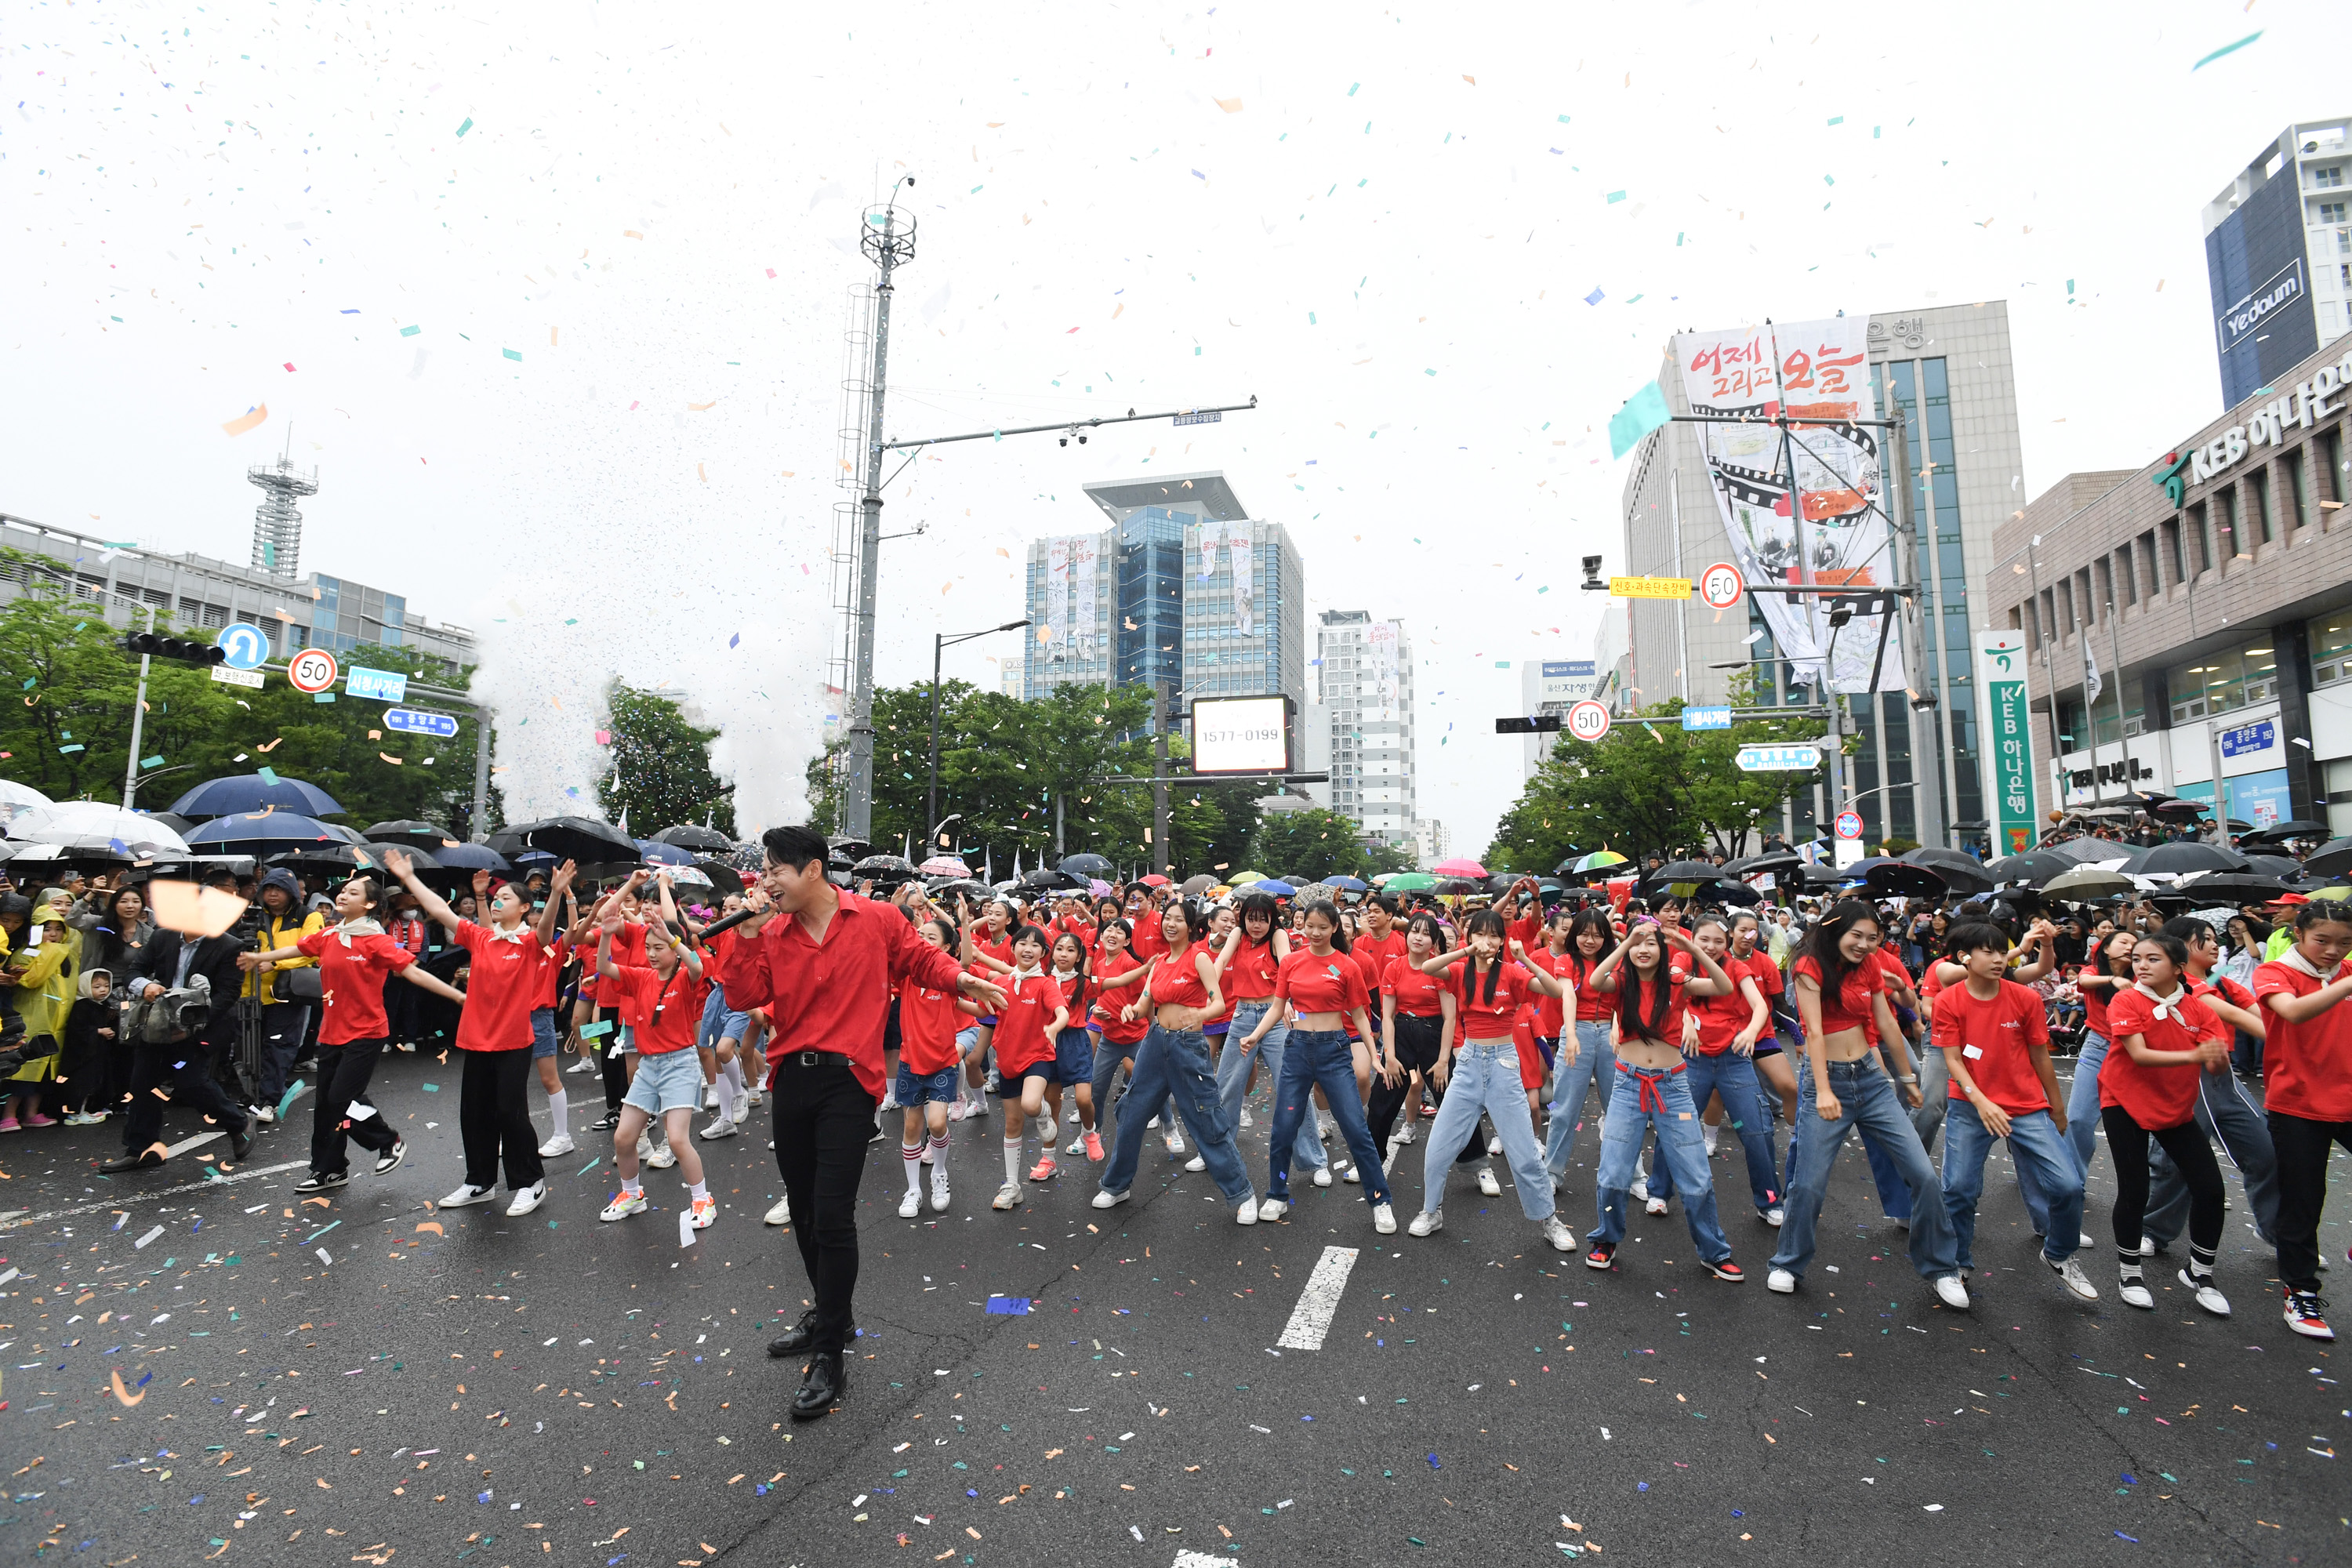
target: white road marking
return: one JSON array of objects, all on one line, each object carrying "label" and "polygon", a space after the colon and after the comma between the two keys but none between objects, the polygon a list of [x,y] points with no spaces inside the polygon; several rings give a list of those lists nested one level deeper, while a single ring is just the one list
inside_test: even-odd
[{"label": "white road marking", "polygon": [[1327,1247],[1277,1343],[1286,1349],[1319,1350],[1329,1329],[1359,1251],[1353,1248]]},{"label": "white road marking", "polygon": [[215,1131],[211,1132],[198,1134],[166,1147],[164,1153],[166,1158],[173,1157],[226,1136],[226,1131]]},{"label": "white road marking", "polygon": [[1239,1559],[1211,1556],[1205,1553],[1184,1549],[1179,1552],[1171,1568],[1239,1568]]},{"label": "white road marking", "polygon": [[218,1188],[260,1177],[308,1167],[306,1158],[269,1166],[240,1171],[233,1175],[188,1183],[132,1195],[117,1194],[105,1201],[25,1215],[0,1222],[0,1230],[20,1227],[85,1214],[118,1211],[122,1205],[153,1200],[205,1189]]}]

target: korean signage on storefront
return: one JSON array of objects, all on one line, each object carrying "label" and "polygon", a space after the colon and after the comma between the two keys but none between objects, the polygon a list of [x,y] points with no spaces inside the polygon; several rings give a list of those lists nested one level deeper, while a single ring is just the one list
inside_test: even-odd
[{"label": "korean signage on storefront", "polygon": [[1978,682],[1985,699],[1984,730],[1989,791],[1987,800],[1995,848],[2001,855],[2021,853],[2032,847],[2039,835],[2033,799],[2034,778],[2027,674],[2027,640],[2021,630],[1978,631],[1975,639]]},{"label": "korean signage on storefront", "polygon": [[2202,446],[2170,452],[2150,477],[2176,508],[2183,505],[2187,488],[2215,479],[2243,459],[2253,447],[2280,444],[2289,427],[2312,428],[2316,422],[2342,412],[2342,402],[2332,402],[2352,387],[2352,353],[2336,365],[2320,367],[2311,381],[2301,383],[2292,389],[2271,389],[2283,395],[2257,406],[2243,424],[2231,426]]}]

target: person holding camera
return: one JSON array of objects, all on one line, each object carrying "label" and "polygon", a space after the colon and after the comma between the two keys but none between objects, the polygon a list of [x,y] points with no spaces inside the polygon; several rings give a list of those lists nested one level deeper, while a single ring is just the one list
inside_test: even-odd
[{"label": "person holding camera", "polygon": [[[300,954],[245,976],[246,1005],[258,1010],[259,1061],[254,1115],[260,1125],[269,1126],[277,1121],[277,1106],[286,1093],[291,1069],[307,1036],[311,1011],[323,996],[317,962]],[[259,884],[257,910],[247,919],[259,921],[252,934],[263,950],[292,948],[307,936],[324,929],[324,918],[303,909],[299,883],[285,868],[271,868]]]},{"label": "person holding camera", "polygon": [[108,1174],[161,1165],[167,1156],[160,1137],[164,1102],[154,1091],[168,1082],[173,1104],[194,1109],[228,1131],[232,1160],[244,1161],[250,1150],[255,1123],[245,1110],[234,1104],[215,1080],[215,1058],[236,1040],[240,939],[232,933],[195,939],[160,928],[140,948],[123,988],[132,1005],[123,1016],[131,1052],[131,1073],[122,1154],[98,1167]]}]

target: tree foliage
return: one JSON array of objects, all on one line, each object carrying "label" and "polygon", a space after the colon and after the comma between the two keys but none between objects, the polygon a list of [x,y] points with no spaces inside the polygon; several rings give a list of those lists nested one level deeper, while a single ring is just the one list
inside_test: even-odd
[{"label": "tree foliage", "polygon": [[627,823],[640,837],[677,824],[706,825],[732,838],[736,833],[731,793],[709,768],[708,746],[719,731],[691,725],[677,702],[656,693],[627,687],[616,681],[608,694],[614,768],[597,782],[597,794],[608,821]]},{"label": "tree foliage", "polygon": [[[1635,858],[1708,847],[1732,856],[1747,852],[1760,824],[1777,825],[1778,807],[1815,778],[1810,773],[1742,772],[1733,756],[1745,744],[1811,742],[1820,736],[1820,721],[1801,720],[1748,721],[1723,731],[1685,731],[1681,726],[1682,700],[1676,698],[1620,720],[1599,743],[1581,742],[1565,733],[1498,825],[1486,861],[1495,870],[1549,871],[1562,861],[1605,847]],[[1741,676],[1728,700],[1734,707],[1750,703],[1747,677]]]},{"label": "tree foliage", "polygon": [[[383,706],[336,692],[334,702],[318,702],[273,672],[259,691],[215,682],[205,668],[159,658],[152,661],[140,749],[142,764],[138,805],[163,810],[188,789],[213,777],[269,769],[318,785],[340,801],[352,826],[394,818],[429,819],[464,838],[470,833],[477,723],[470,710],[454,708],[459,733],[446,739],[383,731]],[[16,699],[0,710],[0,773],[57,799],[121,800],[140,664],[123,647],[124,629],[109,625],[91,605],[53,592],[36,574],[26,592],[0,607],[0,665]],[[468,680],[412,649],[364,647],[344,658],[461,690]],[[500,825],[495,784],[490,795],[491,828]],[[173,631],[172,617],[158,613],[157,630]]]},{"label": "tree foliage", "polygon": [[1364,879],[1388,865],[1376,866],[1354,820],[1326,808],[1268,815],[1262,819],[1253,850],[1253,868],[1276,876],[1296,875],[1315,881],[1336,874]]}]

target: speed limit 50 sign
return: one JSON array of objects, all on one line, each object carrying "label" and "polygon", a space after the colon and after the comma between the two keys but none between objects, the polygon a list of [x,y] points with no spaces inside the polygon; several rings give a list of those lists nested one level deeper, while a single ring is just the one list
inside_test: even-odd
[{"label": "speed limit 50 sign", "polygon": [[1566,729],[1574,739],[1588,742],[1597,742],[1606,736],[1611,727],[1611,717],[1606,706],[1597,701],[1586,700],[1572,704],[1566,716]]},{"label": "speed limit 50 sign", "polygon": [[1698,580],[1699,595],[1704,603],[1718,610],[1730,609],[1738,604],[1744,592],[1744,578],[1736,564],[1728,562],[1718,562],[1708,566]]},{"label": "speed limit 50 sign", "polygon": [[289,681],[297,690],[310,694],[324,692],[331,688],[338,675],[338,664],[332,654],[322,649],[310,648],[298,653],[289,661],[288,673]]}]

